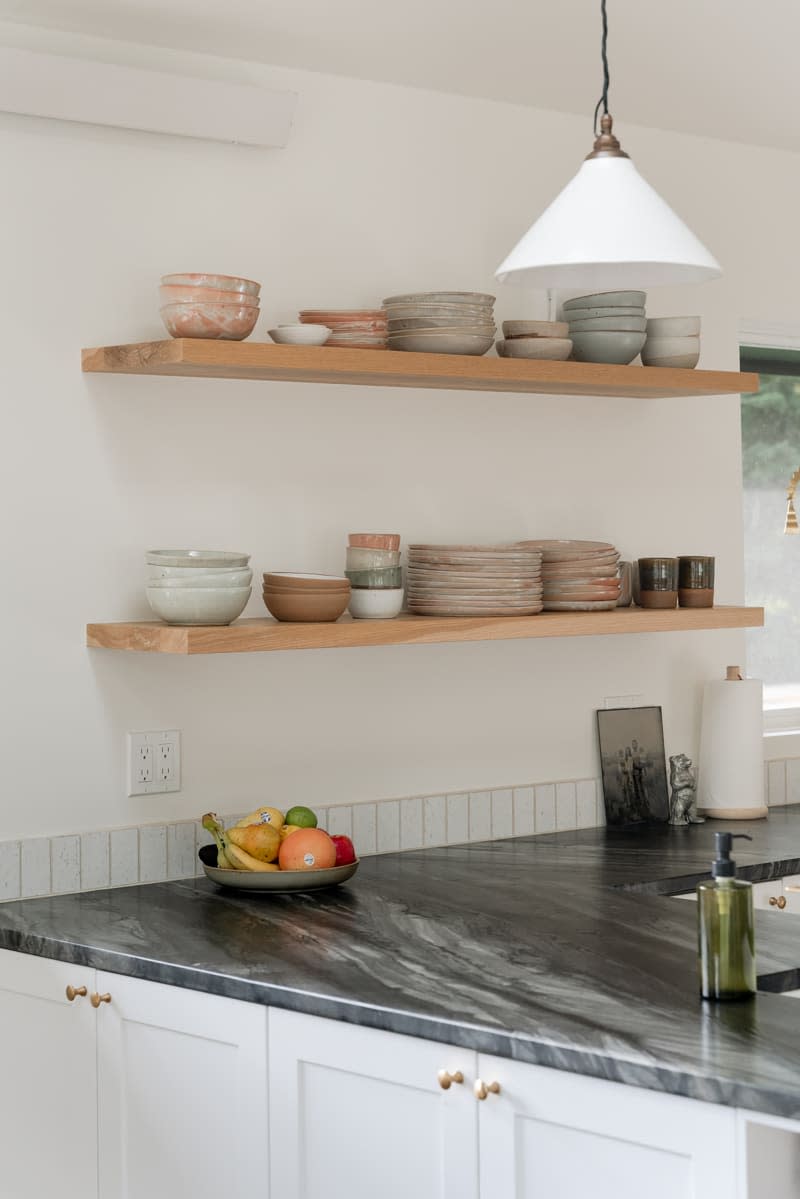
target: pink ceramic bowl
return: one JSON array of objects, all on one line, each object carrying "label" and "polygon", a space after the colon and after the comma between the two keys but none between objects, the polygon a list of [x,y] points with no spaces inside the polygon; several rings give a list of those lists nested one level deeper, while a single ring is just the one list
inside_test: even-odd
[{"label": "pink ceramic bowl", "polygon": [[259,308],[251,306],[244,306],[238,303],[214,304],[171,304],[161,309],[162,319],[169,333],[175,338],[187,338],[243,340],[253,331],[259,315]]},{"label": "pink ceramic bowl", "polygon": [[222,275],[198,273],[178,274],[166,275],[161,278],[161,285],[197,286],[241,293],[257,298],[260,292],[261,287],[260,283],[240,277]]},{"label": "pink ceramic bowl", "polygon": [[195,303],[211,304],[224,303],[236,303],[246,306],[258,307],[259,299],[244,293],[235,293],[221,289],[196,286],[168,285],[159,287],[159,295],[162,306],[174,304]]}]

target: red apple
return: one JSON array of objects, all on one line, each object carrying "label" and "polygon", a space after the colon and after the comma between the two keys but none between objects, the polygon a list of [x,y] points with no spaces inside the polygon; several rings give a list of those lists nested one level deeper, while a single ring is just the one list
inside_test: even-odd
[{"label": "red apple", "polygon": [[335,864],[337,867],[347,865],[356,861],[357,857],[353,843],[350,838],[345,835],[334,835],[331,837],[336,849],[336,859]]}]

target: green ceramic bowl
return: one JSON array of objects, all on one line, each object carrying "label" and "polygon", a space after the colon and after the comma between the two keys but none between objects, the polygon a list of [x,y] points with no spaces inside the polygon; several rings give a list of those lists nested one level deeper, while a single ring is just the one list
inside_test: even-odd
[{"label": "green ceramic bowl", "polygon": [[346,570],[345,574],[353,588],[388,589],[402,587],[402,568],[399,566],[379,569]]},{"label": "green ceramic bowl", "polygon": [[627,365],[641,352],[646,340],[646,333],[618,331],[593,331],[571,333],[573,344],[572,356],[574,360],[586,362]]}]

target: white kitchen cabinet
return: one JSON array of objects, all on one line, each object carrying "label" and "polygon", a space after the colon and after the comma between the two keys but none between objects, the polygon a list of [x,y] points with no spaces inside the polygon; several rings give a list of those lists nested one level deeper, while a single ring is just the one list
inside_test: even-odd
[{"label": "white kitchen cabinet", "polygon": [[695,1199],[701,1196],[737,1196],[736,1113],[732,1109],[503,1059],[481,1055],[478,1064],[480,1079],[486,1084],[499,1083],[499,1091],[480,1101],[480,1192],[482,1199],[614,1199]]},{"label": "white kitchen cabinet", "polygon": [[[474,1052],[424,1040],[272,1009],[270,1013],[270,1129],[272,1196],[278,1199],[478,1199],[477,1135],[478,1105],[472,1093],[476,1060]],[[439,1070],[462,1074],[463,1080],[441,1088]]]},{"label": "white kitchen cabinet", "polygon": [[[94,988],[94,970],[0,949],[0,1061],[3,1065],[0,1092],[0,1146],[2,1150],[0,1193],[8,1199],[92,1199],[97,1196],[96,1018],[88,997]],[[70,1003],[66,994],[67,986],[86,989],[85,995],[76,995]]]},{"label": "white kitchen cabinet", "polygon": [[99,1185],[101,1199],[236,1199],[264,1199],[268,1198],[267,1008],[174,987],[98,972],[97,991],[111,999],[98,1007]]}]

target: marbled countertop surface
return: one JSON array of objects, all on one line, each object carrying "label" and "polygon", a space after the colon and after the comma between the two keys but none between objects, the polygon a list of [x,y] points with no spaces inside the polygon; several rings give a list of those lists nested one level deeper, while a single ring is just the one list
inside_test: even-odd
[{"label": "marbled countertop surface", "polygon": [[[668,897],[708,874],[717,821],[699,827],[623,832],[602,829],[366,858],[351,883],[335,890],[292,896],[254,896],[221,890],[205,879],[123,888],[0,904],[0,946],[133,976],[450,1043],[503,1056],[711,1101],[800,1118],[800,1000],[768,992],[740,1004],[703,1005],[696,994],[695,905]],[[800,808],[773,809],[769,820],[740,825],[755,841],[736,843],[740,873],[755,880],[800,872]],[[800,969],[800,919],[782,911],[756,913],[759,975]]]}]

